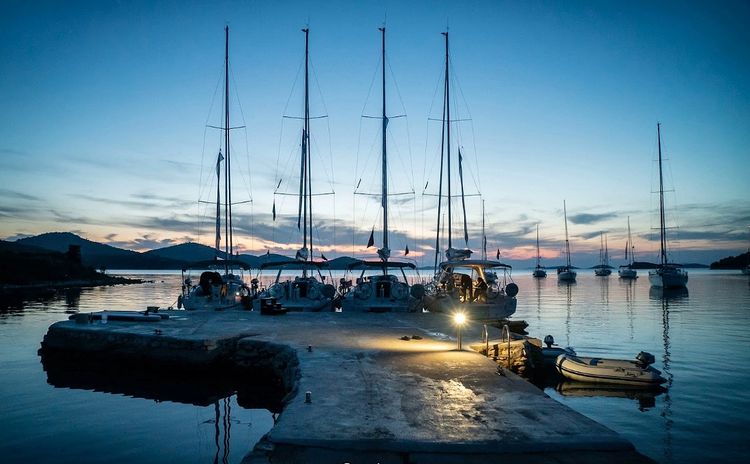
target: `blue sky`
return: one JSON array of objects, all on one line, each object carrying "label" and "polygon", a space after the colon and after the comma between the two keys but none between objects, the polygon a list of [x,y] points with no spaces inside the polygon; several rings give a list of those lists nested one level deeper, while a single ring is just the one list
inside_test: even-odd
[{"label": "blue sky", "polygon": [[[439,124],[428,119],[440,116],[444,42],[440,32],[450,28],[455,118],[471,119],[457,124],[454,132],[464,154],[467,192],[483,194],[489,245],[510,262],[520,262],[531,255],[535,225],[539,222],[546,262],[557,263],[563,235],[562,202],[567,201],[573,252],[583,266],[594,262],[603,230],[616,257],[621,260],[627,217],[631,218],[639,259],[655,259],[655,195],[656,122],[661,120],[668,167],[670,224],[678,226],[672,242],[676,260],[704,262],[746,250],[750,241],[750,47],[748,2],[497,2],[9,2],[5,1],[0,32],[0,237],[12,238],[49,231],[74,231],[91,239],[140,250],[191,240],[212,244],[210,207],[198,201],[209,200],[219,135],[204,125],[219,124],[224,25],[231,27],[232,119],[248,128],[233,132],[234,200],[252,199],[254,203],[236,206],[237,241],[248,253],[285,252],[298,248],[293,198],[277,196],[278,221],[270,220],[274,186],[282,179],[282,191],[294,190],[299,121],[281,117],[301,114],[302,27],[309,24],[314,77],[310,113],[328,118],[313,121],[315,191],[336,193],[315,198],[316,229],[323,252],[363,252],[369,231],[381,221],[377,201],[352,194],[361,177],[361,192],[378,191],[378,121],[360,117],[379,113],[379,27],[387,21],[389,114],[407,114],[389,124],[392,192],[415,192],[394,199],[391,215],[393,250],[409,245],[413,255],[431,254],[436,216],[433,197],[425,196],[437,183]],[[480,201],[474,196],[467,200],[472,248],[480,246]]]}]

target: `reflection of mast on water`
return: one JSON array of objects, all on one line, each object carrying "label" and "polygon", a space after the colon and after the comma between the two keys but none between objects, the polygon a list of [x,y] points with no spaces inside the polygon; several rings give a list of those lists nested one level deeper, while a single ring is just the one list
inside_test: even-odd
[{"label": "reflection of mast on water", "polygon": [[537,319],[540,324],[541,324],[541,280],[537,279],[535,281],[536,285],[537,297]]},{"label": "reflection of mast on water", "polygon": [[632,341],[634,338],[634,305],[635,301],[634,280],[628,280],[625,282],[626,288],[626,293],[625,291],[626,300],[626,304],[628,320],[628,324],[630,331],[630,340]]},{"label": "reflection of mast on water", "polygon": [[570,335],[571,306],[572,306],[572,285],[565,285],[566,290],[567,294],[566,305],[566,319],[565,323],[566,329],[566,346],[571,346]]},{"label": "reflection of mast on water", "polygon": [[673,462],[672,443],[672,439],[671,430],[673,425],[672,412],[671,390],[673,382],[673,374],[671,373],[670,358],[669,318],[669,303],[666,296],[662,296],[661,302],[662,308],[663,338],[663,345],[664,347],[662,367],[663,374],[667,381],[665,385],[666,391],[664,398],[664,409],[661,415],[665,420],[664,454],[665,462]]},{"label": "reflection of mast on water", "polygon": [[[223,448],[221,463],[228,464],[229,460],[231,429],[231,396],[221,400],[217,400],[214,404],[215,411],[214,430],[215,431],[214,438],[216,449],[214,460],[214,464],[219,464],[219,455]],[[220,408],[220,402],[222,402],[222,406]],[[221,409],[223,409],[223,418],[222,413]]]}]

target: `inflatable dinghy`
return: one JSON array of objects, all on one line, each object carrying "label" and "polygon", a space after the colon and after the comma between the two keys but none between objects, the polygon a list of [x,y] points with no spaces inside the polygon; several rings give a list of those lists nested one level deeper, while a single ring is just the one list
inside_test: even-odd
[{"label": "inflatable dinghy", "polygon": [[649,387],[655,387],[666,381],[661,375],[660,371],[650,366],[654,361],[654,357],[649,353],[641,352],[636,356],[636,360],[624,360],[584,357],[566,353],[559,355],[555,363],[557,370],[565,377],[574,381]]}]

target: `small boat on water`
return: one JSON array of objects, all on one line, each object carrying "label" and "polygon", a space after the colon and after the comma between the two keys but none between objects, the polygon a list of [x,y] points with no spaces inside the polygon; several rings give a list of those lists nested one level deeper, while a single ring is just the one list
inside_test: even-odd
[{"label": "small boat on water", "polygon": [[634,258],[634,247],[631,236],[630,222],[628,217],[628,236],[626,245],[625,250],[625,257],[627,264],[620,266],[618,272],[620,278],[625,279],[637,279],[637,270],[633,268]]},{"label": "small boat on water", "polygon": [[609,257],[607,244],[605,236],[604,237],[603,232],[600,236],[601,243],[600,250],[600,264],[595,267],[595,276],[605,277],[611,275],[611,270],[609,264]]},{"label": "small boat on water", "polygon": [[634,360],[627,360],[609,359],[594,357],[582,357],[570,354],[560,354],[555,363],[557,370],[565,377],[575,381],[648,387],[655,387],[667,381],[661,375],[660,371],[650,366],[654,361],[654,357],[650,353],[640,352]]},{"label": "small boat on water", "polygon": [[558,268],[557,270],[558,280],[560,282],[572,283],[576,281],[577,272],[573,270],[571,263],[570,252],[570,247],[568,235],[567,219],[566,204],[564,199],[564,209],[565,231],[565,245],[566,265]]},{"label": "small boat on water", "polygon": [[659,287],[667,289],[672,288],[682,288],[686,287],[688,280],[688,273],[678,265],[668,262],[664,195],[664,187],[662,165],[662,156],[660,130],[660,123],[657,123],[658,151],[660,210],[660,262],[657,268],[649,272],[649,280],[652,286]]},{"label": "small boat on water", "polygon": [[537,251],[536,262],[536,266],[533,272],[533,277],[538,278],[546,278],[547,276],[546,270],[542,267],[540,262],[541,260],[540,250],[539,243],[539,227],[537,223],[536,247]]}]

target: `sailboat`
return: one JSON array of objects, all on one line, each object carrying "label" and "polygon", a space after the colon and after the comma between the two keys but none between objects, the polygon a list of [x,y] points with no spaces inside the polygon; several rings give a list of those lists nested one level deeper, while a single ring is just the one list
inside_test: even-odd
[{"label": "sailboat", "polygon": [[[518,287],[514,282],[504,284],[510,277],[511,266],[495,260],[481,259],[471,260],[472,249],[454,249],[452,240],[451,181],[451,132],[449,58],[449,33],[444,31],[445,43],[445,66],[442,127],[440,177],[436,234],[435,277],[425,295],[425,305],[428,310],[436,312],[445,312],[462,311],[469,320],[504,320],[515,312]],[[445,253],[446,260],[438,264],[440,244],[443,168],[444,161],[447,165],[447,221],[448,247]],[[463,189],[462,156],[459,148],[458,153],[458,168],[461,181],[461,197],[463,209],[464,241],[468,246],[468,231]],[[503,282],[499,280],[494,271],[503,271]]]},{"label": "sailboat", "polygon": [[536,266],[533,272],[533,277],[538,278],[546,278],[547,276],[546,270],[541,266],[541,259],[539,243],[539,227],[537,223],[536,244],[536,249],[537,253],[536,260]]},{"label": "sailboat", "polygon": [[566,265],[561,267],[557,268],[558,281],[563,282],[575,282],[577,274],[573,269],[571,264],[570,247],[568,233],[567,219],[566,204],[564,199],[564,210],[565,232],[565,247]]},{"label": "sailboat", "polygon": [[[218,310],[243,308],[249,310],[251,298],[251,290],[244,284],[242,272],[250,268],[242,261],[230,259],[234,256],[233,243],[231,184],[230,129],[229,78],[229,30],[228,25],[225,29],[225,73],[223,126],[218,128],[224,132],[224,152],[219,152],[216,163],[217,186],[216,197],[216,213],[215,256],[214,260],[193,263],[182,270],[182,292],[178,298],[177,306],[190,310],[209,309]],[[222,160],[224,164],[224,224],[225,228],[224,241],[224,251],[221,250],[221,209],[222,201],[221,194]],[[198,284],[194,285],[188,273],[191,269],[208,270],[201,273]],[[238,270],[240,275],[234,274]]]},{"label": "sailboat", "polygon": [[[390,260],[388,220],[387,132],[388,118],[386,111],[386,56],[385,52],[386,28],[381,26],[382,60],[382,117],[381,182],[382,230],[382,247],[376,251],[380,261],[359,261],[351,265],[349,271],[360,271],[356,286],[343,297],[342,304],[342,311],[392,312],[421,311],[424,288],[420,283],[410,286],[406,274],[406,270],[415,270],[416,266],[409,262]],[[400,276],[389,272],[391,270],[400,270]],[[375,275],[366,275],[369,271],[377,271]],[[374,236],[370,239],[374,244]]]},{"label": "sailboat", "polygon": [[[264,263],[260,268],[260,272],[271,268],[277,271],[274,283],[261,293],[254,303],[254,309],[262,309],[263,301],[272,297],[276,304],[280,304],[282,309],[290,311],[328,311],[333,309],[333,300],[337,293],[333,285],[324,283],[325,279],[321,271],[328,266],[324,261],[315,261],[313,257],[313,234],[311,164],[310,131],[309,78],[309,27],[301,30],[305,35],[304,113],[301,140],[300,175],[297,226],[302,231],[303,247],[296,252],[295,259],[285,261]],[[290,279],[285,277],[285,272],[302,270],[302,274]]]},{"label": "sailboat", "polygon": [[668,262],[667,252],[664,193],[662,159],[660,129],[660,123],[657,123],[658,155],[659,177],[660,235],[660,262],[656,269],[649,271],[649,280],[652,286],[659,287],[667,289],[672,288],[683,288],[687,286],[688,276],[687,272],[676,265]]},{"label": "sailboat", "polygon": [[618,272],[620,278],[625,279],[637,279],[637,271],[633,268],[634,258],[634,247],[631,236],[630,222],[628,216],[628,236],[626,245],[625,250],[625,259],[627,260],[627,264],[620,266]]},{"label": "sailboat", "polygon": [[608,249],[607,245],[606,238],[603,233],[600,236],[601,245],[600,243],[600,264],[595,267],[595,275],[603,277],[611,275],[611,270],[609,266],[609,258]]}]

